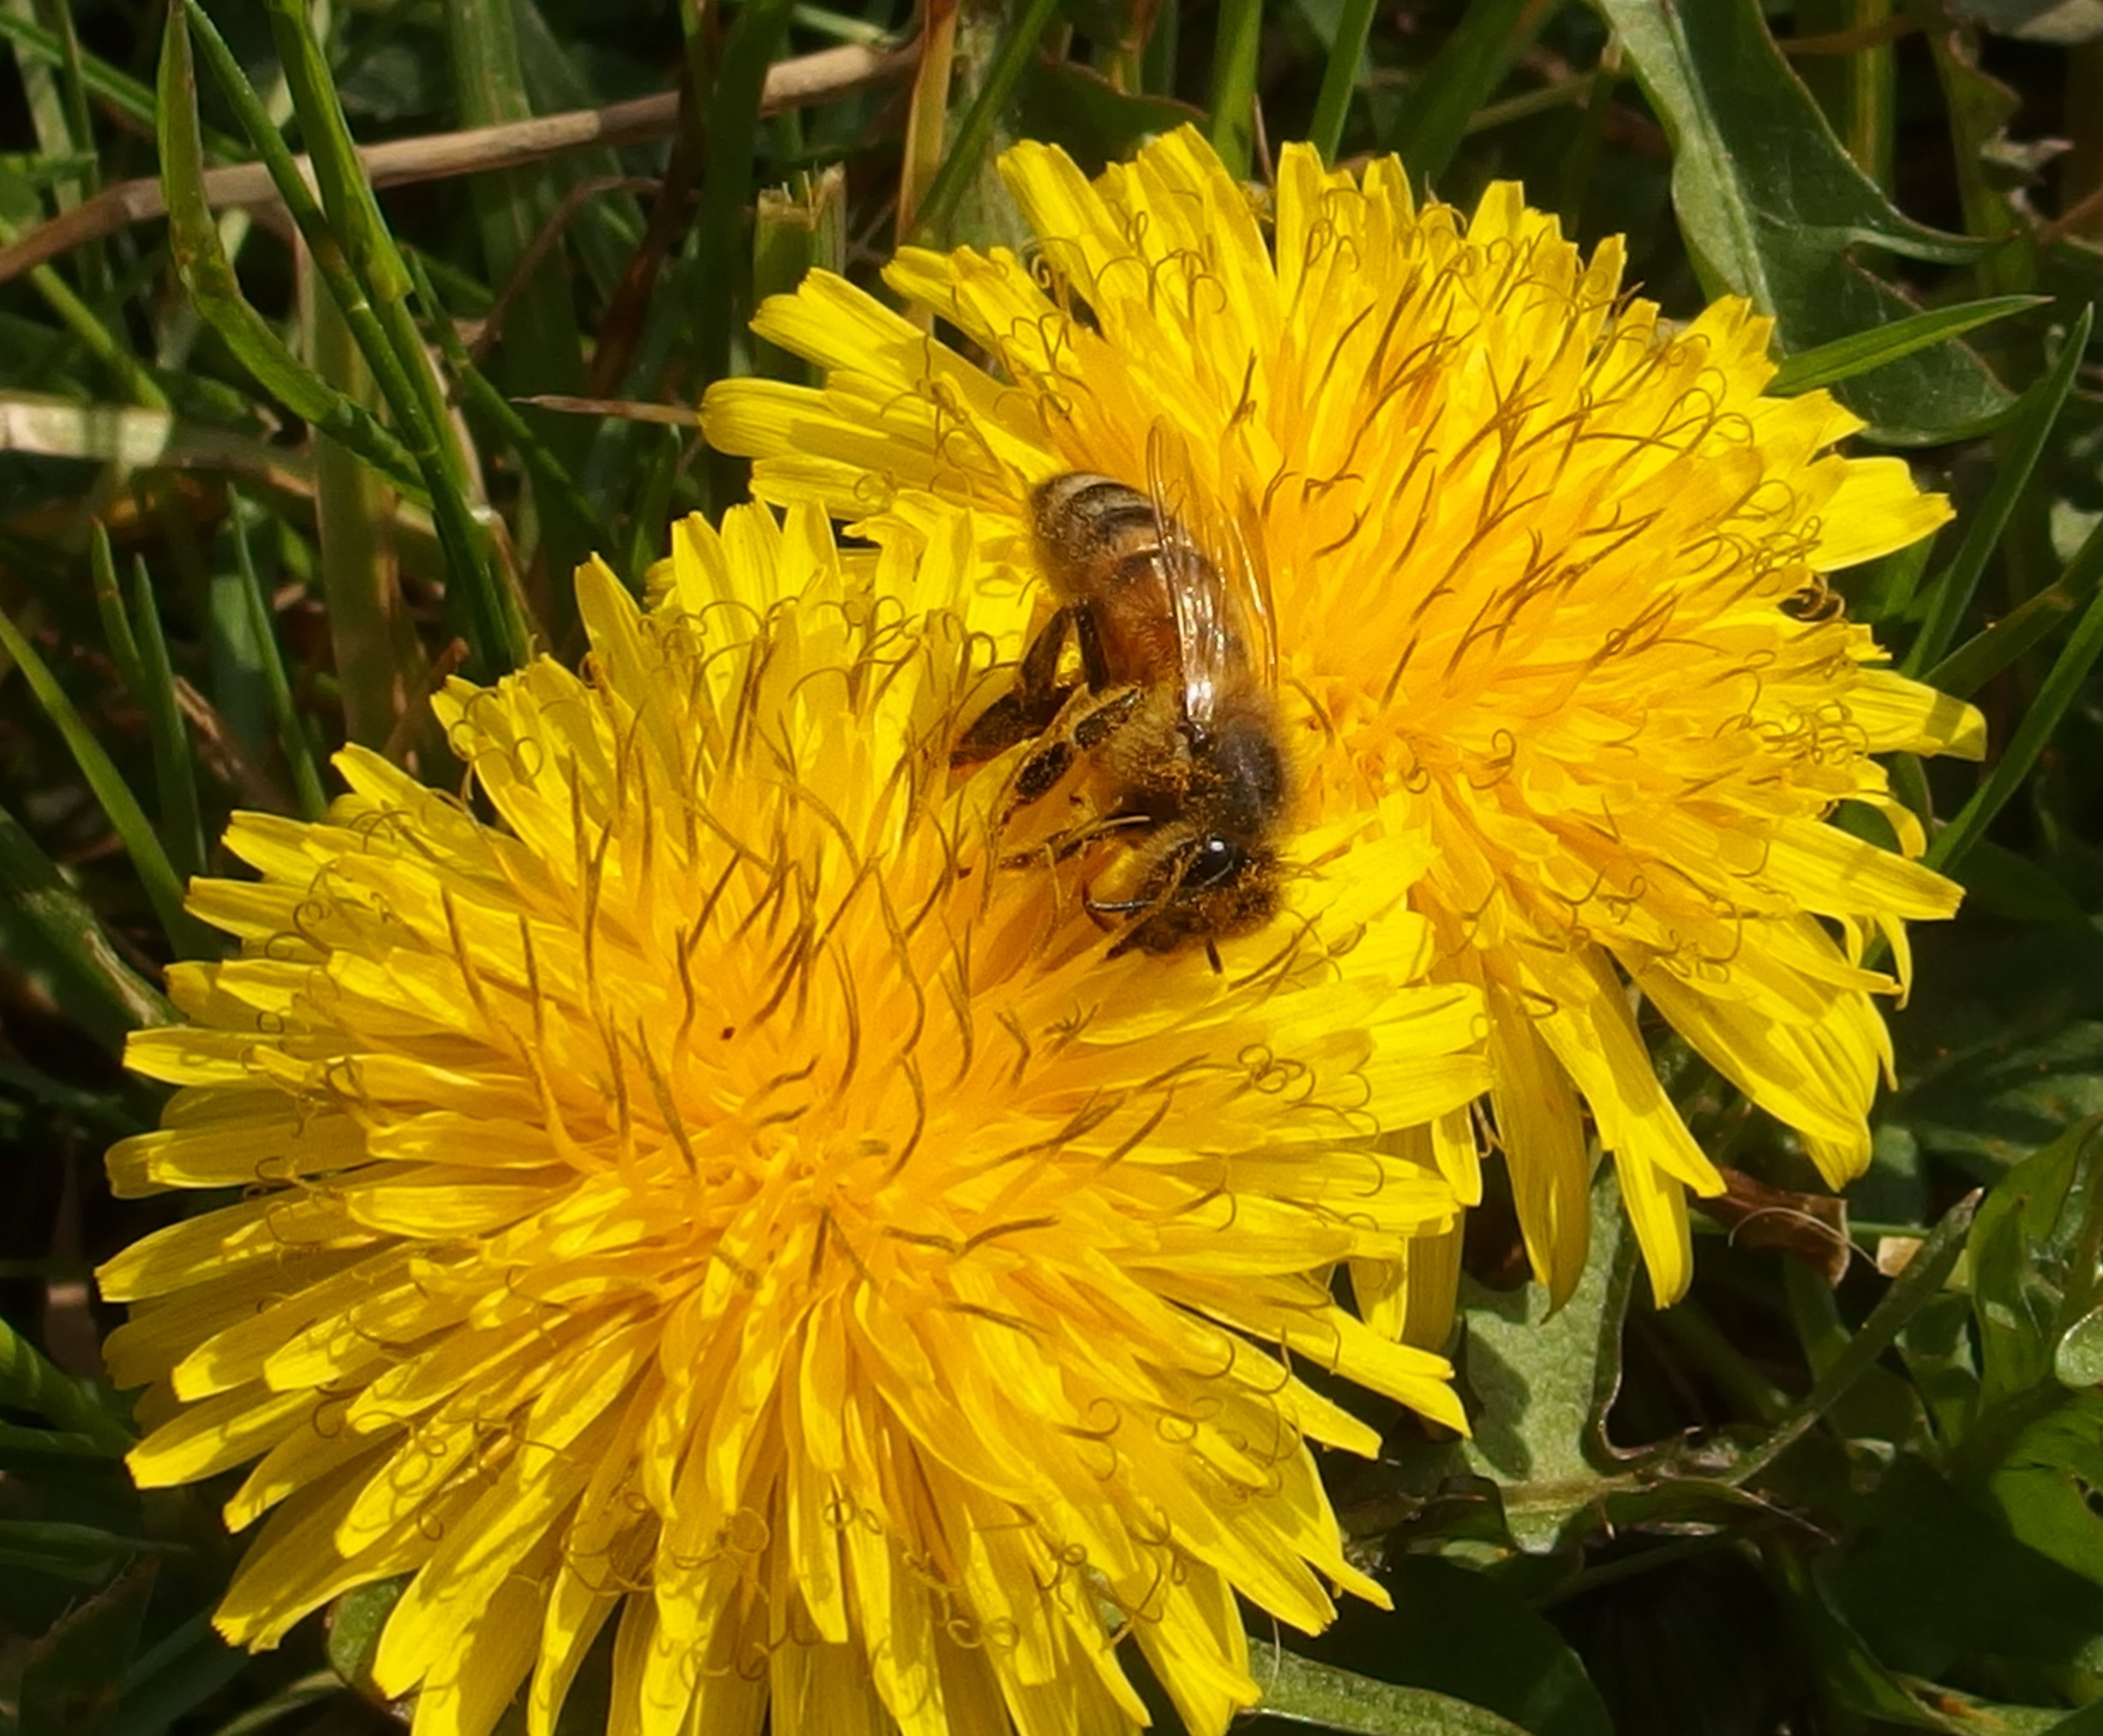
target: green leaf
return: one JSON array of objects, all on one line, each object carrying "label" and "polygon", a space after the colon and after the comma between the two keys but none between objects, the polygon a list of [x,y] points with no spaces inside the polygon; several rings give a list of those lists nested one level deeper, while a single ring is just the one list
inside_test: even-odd
[{"label": "green leaf", "polygon": [[2062,1385],[2073,1388],[2103,1386],[2103,1307],[2081,1316],[2064,1334],[2054,1353],[2054,1374]]},{"label": "green leaf", "polygon": [[[81,63],[85,89],[100,102],[142,132],[150,132],[154,125],[155,106],[153,90],[97,56],[83,54]],[[65,64],[67,49],[58,36],[24,17],[0,9],[0,36],[21,53],[52,68]],[[238,141],[208,129],[202,135],[205,147],[225,162],[239,161],[247,154]]]},{"label": "green leaf", "polygon": [[1922,312],[1789,356],[1782,362],[1767,390],[1776,396],[1788,396],[1852,379],[1986,325],[2049,302],[2050,297],[2008,295]]},{"label": "green leaf", "polygon": [[1820,1557],[1813,1573],[1834,1607],[1887,1668],[1934,1681],[1962,1680],[1989,1657],[2058,1669],[2070,1665],[2093,1674],[2103,1669],[2103,1589],[2010,1535],[1998,1517],[1975,1506],[1918,1458],[1901,1454],[1867,1497],[1825,1518],[1847,1528],[1842,1547]]},{"label": "green leaf", "polygon": [[[1693,7],[1655,0],[1592,0],[1621,39],[1629,63],[1673,142],[1673,201],[1689,252],[1710,293],[1739,292],[1776,319],[1782,350],[1794,355],[1906,319],[1916,311],[1903,296],[1856,262],[1851,250],[1866,246],[1924,260],[1950,263],[1978,258],[1986,243],[1931,230],[1899,214],[1842,149],[1813,100],[1774,47],[1757,0],[1709,0]],[[1839,396],[1889,440],[1945,440],[1986,425],[2004,413],[2012,400],[1974,355],[1959,344],[1942,343],[1850,381]]]},{"label": "green leaf", "polygon": [[299,813],[303,819],[319,820],[326,811],[327,802],[314,748],[295,702],[270,606],[255,565],[242,500],[235,494],[228,517],[236,553],[236,574],[249,618],[250,640],[257,650],[259,667],[279,746],[290,768]]},{"label": "green leaf", "polygon": [[1552,1624],[1517,1596],[1496,1577],[1429,1553],[1393,1555],[1380,1577],[1395,1607],[1384,1612],[1355,1601],[1346,1603],[1335,1626],[1304,1645],[1316,1661],[1398,1685],[1438,1692],[1508,1719],[1533,1736],[1615,1736],[1606,1706],[1570,1644]]},{"label": "green leaf", "polygon": [[1973,1309],[1982,1350],[1982,1407],[1991,1408],[2051,1382],[2058,1339],[2071,1320],[2085,1311],[2095,1288],[2092,1248],[2103,1218],[2103,1184],[2099,1184],[2097,1164],[2103,1150],[2103,1117],[2093,1116],[2015,1167],[1992,1191],[1980,1211],[1970,1254]]},{"label": "green leaf", "polygon": [[1525,1548],[1548,1547],[1572,1514],[1599,1500],[1615,1482],[1603,1470],[1614,1463],[1604,1437],[1603,1417],[1619,1381],[1621,1332],[1633,1287],[1636,1258],[1609,1169],[1591,1190],[1591,1258],[1567,1304],[1552,1311],[1548,1290],[1533,1283],[1507,1292],[1493,1290],[1463,1276],[1464,1338],[1456,1357],[1458,1381],[1468,1403],[1473,1437],[1463,1442],[1401,1451],[1399,1473],[1408,1490],[1428,1497],[1456,1474],[1493,1479],[1500,1487],[1510,1535]]},{"label": "green leaf", "polygon": [[362,1586],[340,1595],[331,1605],[327,1643],[329,1662],[342,1680],[362,1692],[374,1693],[371,1671],[386,1621],[406,1587],[406,1579],[397,1577]]},{"label": "green leaf", "polygon": [[1531,1736],[1525,1729],[1486,1709],[1439,1693],[1376,1681],[1279,1651],[1252,1660],[1252,1666],[1265,1690],[1261,1709],[1267,1718],[1291,1725],[1309,1726],[1363,1736]]},{"label": "green leaf", "polygon": [[1948,1714],[1952,1697],[1933,1684],[1907,1677],[1884,1663],[1835,1603],[1795,1550],[1776,1544],[1767,1552],[1797,1642],[1828,1696],[1845,1711],[1890,1726],[1949,1733],[1949,1736],[1984,1736],[1979,1727]]},{"label": "green leaf", "polygon": [[2081,616],[2092,602],[2103,578],[2103,524],[2100,524],[2053,583],[2029,597],[1963,644],[1927,673],[1926,682],[1957,697],[1968,697],[2067,623]]},{"label": "green leaf", "polygon": [[2103,1394],[2093,1391],[2059,1395],[2053,1408],[2016,1433],[2001,1463],[1986,1481],[1986,1490],[2017,1540],[2082,1576],[2092,1584],[2103,1586],[2103,1522],[2091,1504],[2103,1483]]}]

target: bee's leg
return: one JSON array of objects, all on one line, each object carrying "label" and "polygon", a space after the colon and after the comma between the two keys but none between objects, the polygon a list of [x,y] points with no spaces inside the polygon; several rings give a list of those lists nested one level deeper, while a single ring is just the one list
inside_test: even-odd
[{"label": "bee's leg", "polygon": [[1027,649],[1019,664],[1014,685],[977,717],[954,745],[950,759],[953,768],[973,764],[992,757],[1018,742],[1046,732],[1075,691],[1075,684],[1057,681],[1058,664],[1075,612],[1063,607],[1055,612]]},{"label": "bee's leg", "polygon": [[1086,695],[1088,703],[1076,710],[1083,696],[1075,695],[1046,733],[1049,739],[1026,757],[1016,774],[1013,806],[1022,806],[1040,799],[1055,787],[1081,754],[1096,748],[1125,721],[1142,695],[1140,689],[1125,687],[1099,699]]},{"label": "bee's leg", "polygon": [[1075,637],[1087,682],[1093,690],[1102,692],[1111,685],[1106,656],[1102,647],[1095,615],[1092,610],[1084,608],[1072,611]]}]

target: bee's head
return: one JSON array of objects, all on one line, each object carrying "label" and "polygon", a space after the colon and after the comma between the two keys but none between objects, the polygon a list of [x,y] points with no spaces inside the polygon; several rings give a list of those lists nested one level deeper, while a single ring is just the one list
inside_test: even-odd
[{"label": "bee's head", "polygon": [[1165,838],[1135,898],[1114,906],[1090,903],[1091,911],[1099,914],[1134,913],[1136,919],[1111,949],[1113,956],[1135,949],[1165,955],[1201,941],[1209,949],[1214,942],[1255,931],[1272,920],[1280,905],[1280,867],[1274,851],[1221,831],[1191,828]]}]

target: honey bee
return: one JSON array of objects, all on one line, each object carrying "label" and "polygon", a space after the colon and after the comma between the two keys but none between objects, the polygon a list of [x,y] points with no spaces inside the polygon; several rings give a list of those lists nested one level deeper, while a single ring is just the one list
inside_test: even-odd
[{"label": "honey bee", "polygon": [[[1161,482],[1158,438],[1145,492],[1101,475],[1069,471],[1040,485],[1031,497],[1035,539],[1057,606],[1024,652],[1013,687],[968,727],[951,758],[966,765],[1036,737],[1013,777],[1010,813],[1047,795],[1084,757],[1112,793],[1100,814],[1054,841],[1053,853],[1063,857],[1106,835],[1123,835],[1131,847],[1121,874],[1129,895],[1102,901],[1083,894],[1091,916],[1130,920],[1111,955],[1136,949],[1163,955],[1201,941],[1215,970],[1220,965],[1216,943],[1261,928],[1279,908],[1281,870],[1277,842],[1292,806],[1291,775],[1279,724],[1269,610],[1246,553],[1231,536],[1195,537]],[[1062,675],[1069,637],[1078,648],[1078,677]]]}]

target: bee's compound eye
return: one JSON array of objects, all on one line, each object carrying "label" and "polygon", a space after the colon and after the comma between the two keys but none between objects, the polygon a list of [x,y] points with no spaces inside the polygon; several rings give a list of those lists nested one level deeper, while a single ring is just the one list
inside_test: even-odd
[{"label": "bee's compound eye", "polygon": [[1207,887],[1222,883],[1241,871],[1247,860],[1246,853],[1226,839],[1214,835],[1205,838],[1193,853],[1183,882],[1186,886]]}]

